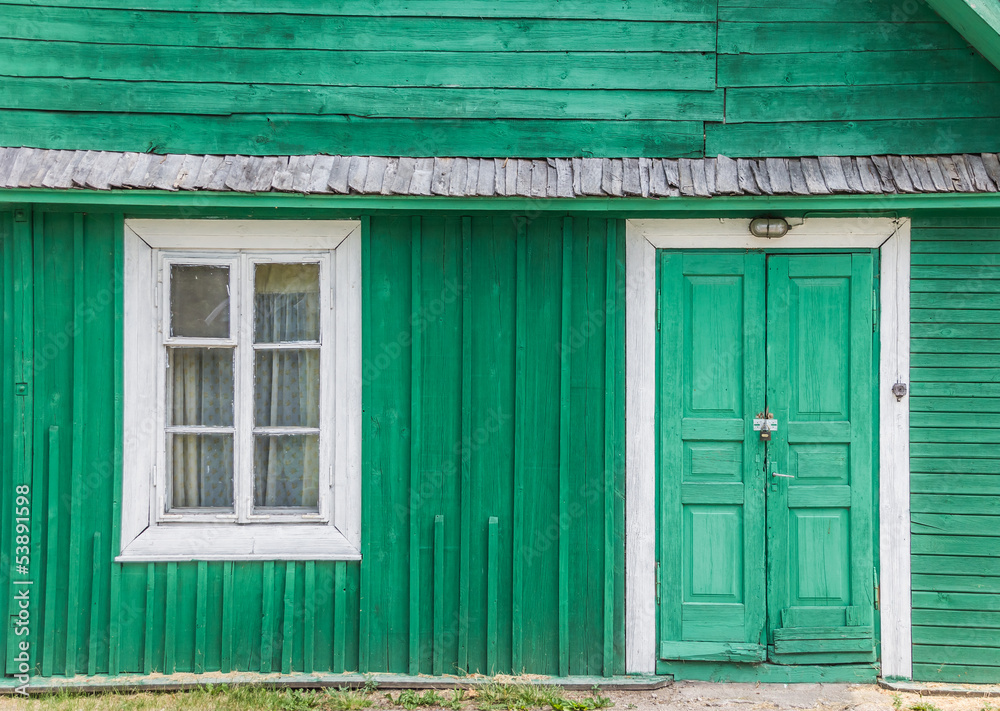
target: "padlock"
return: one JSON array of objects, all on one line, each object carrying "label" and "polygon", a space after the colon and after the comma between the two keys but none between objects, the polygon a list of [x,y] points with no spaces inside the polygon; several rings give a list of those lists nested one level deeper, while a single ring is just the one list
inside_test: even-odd
[{"label": "padlock", "polygon": [[771,441],[771,431],[766,422],[762,426],[760,432],[760,441]]}]

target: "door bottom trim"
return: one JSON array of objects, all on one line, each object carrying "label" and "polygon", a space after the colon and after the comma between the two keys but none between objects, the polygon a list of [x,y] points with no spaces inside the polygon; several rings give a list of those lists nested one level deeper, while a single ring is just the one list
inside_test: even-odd
[{"label": "door bottom trim", "polygon": [[660,642],[660,661],[671,660],[714,661],[756,663],[764,661],[767,651],[765,646],[759,644],[727,642],[671,641]]}]

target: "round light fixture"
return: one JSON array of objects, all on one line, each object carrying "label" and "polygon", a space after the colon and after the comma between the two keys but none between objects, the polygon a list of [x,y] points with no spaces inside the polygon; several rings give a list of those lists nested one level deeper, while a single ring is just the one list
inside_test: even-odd
[{"label": "round light fixture", "polygon": [[784,218],[762,217],[751,219],[749,229],[752,235],[759,238],[779,238],[785,236],[789,230],[789,224]]}]

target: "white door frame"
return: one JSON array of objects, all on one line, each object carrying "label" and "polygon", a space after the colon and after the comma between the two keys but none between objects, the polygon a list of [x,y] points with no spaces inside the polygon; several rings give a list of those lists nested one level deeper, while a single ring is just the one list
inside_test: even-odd
[{"label": "white door frame", "polygon": [[909,328],[910,220],[906,218],[804,218],[781,239],[756,238],[749,233],[749,219],[684,219],[628,220],[626,237],[626,668],[629,673],[655,673],[657,641],[655,573],[656,554],[655,419],[656,367],[656,249],[699,249],[880,248],[879,472],[881,661],[883,678],[911,678],[911,611],[909,473],[909,394],[897,400],[891,389],[898,382],[909,386]]}]

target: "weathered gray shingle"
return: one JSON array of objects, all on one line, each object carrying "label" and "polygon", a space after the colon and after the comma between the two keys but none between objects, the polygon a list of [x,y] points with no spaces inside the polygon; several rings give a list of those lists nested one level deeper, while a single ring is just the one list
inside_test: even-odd
[{"label": "weathered gray shingle", "polygon": [[963,192],[1000,193],[1000,158],[994,153],[917,156],[884,155],[851,157],[827,156],[813,157],[669,159],[665,158],[505,158],[353,156],[320,155],[270,156],[152,154],[0,147],[0,187],[110,190],[119,189],[175,190],[221,192],[282,192],[470,197],[520,197],[568,199],[581,196],[662,198],[682,195],[704,197],[732,195],[824,195],[834,193],[874,194]]}]

